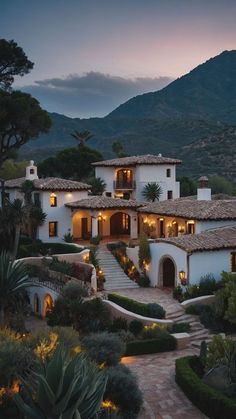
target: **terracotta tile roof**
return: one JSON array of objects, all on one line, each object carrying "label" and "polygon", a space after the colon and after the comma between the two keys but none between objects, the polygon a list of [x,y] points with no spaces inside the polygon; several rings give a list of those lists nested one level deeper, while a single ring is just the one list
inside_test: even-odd
[{"label": "terracotta tile roof", "polygon": [[65,204],[66,206],[71,208],[86,209],[114,209],[121,208],[119,209],[126,208],[135,209],[144,204],[133,200],[126,200],[117,198],[113,198],[104,196],[91,196],[88,198]]},{"label": "terracotta tile roof", "polygon": [[[33,183],[36,190],[43,190],[48,191],[46,190],[53,191],[51,190],[58,191],[67,191],[86,190],[90,189],[90,185],[80,182],[64,179],[53,177],[47,177],[49,178],[45,178],[37,179],[33,180]],[[17,189],[21,188],[22,184],[26,180],[24,176],[23,178],[8,180],[5,183],[5,187],[11,189]]]},{"label": "terracotta tile roof", "polygon": [[227,249],[236,249],[236,225],[229,227],[224,227],[210,230],[197,234],[193,234],[185,235],[178,237],[174,237],[163,239],[159,239],[154,242],[162,242],[172,244],[184,250],[189,253],[204,251],[218,250]]},{"label": "terracotta tile roof", "polygon": [[142,165],[175,164],[180,164],[181,160],[164,157],[161,155],[151,155],[147,154],[147,155],[134,156],[119,158],[101,161],[93,163],[92,164],[92,165],[97,166],[113,166],[117,167],[130,166]]},{"label": "terracotta tile roof", "polygon": [[138,212],[153,214],[157,214],[162,216],[167,215],[165,216],[179,217],[198,220],[229,220],[236,219],[236,200],[221,200],[203,201],[187,199],[179,199],[171,201],[170,200],[151,203],[143,207],[139,208]]}]

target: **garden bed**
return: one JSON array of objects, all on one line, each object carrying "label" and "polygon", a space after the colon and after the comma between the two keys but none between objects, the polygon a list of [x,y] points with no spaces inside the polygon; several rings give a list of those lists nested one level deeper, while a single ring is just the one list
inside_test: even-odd
[{"label": "garden bed", "polygon": [[117,304],[127,310],[145,317],[147,317],[155,319],[164,319],[165,317],[165,311],[161,305],[154,303],[145,304],[129,298],[116,294],[108,294],[108,300],[109,300]]},{"label": "garden bed", "polygon": [[202,382],[201,378],[196,371],[201,371],[201,362],[197,356],[190,356],[182,358],[176,360],[176,381],[190,401],[211,419],[235,419],[236,415],[236,401],[224,395],[218,391],[208,386]]}]

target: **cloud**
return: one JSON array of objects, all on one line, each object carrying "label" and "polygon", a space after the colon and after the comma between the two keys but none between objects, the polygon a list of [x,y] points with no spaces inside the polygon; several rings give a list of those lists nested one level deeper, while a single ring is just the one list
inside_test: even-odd
[{"label": "cloud", "polygon": [[79,117],[104,116],[110,112],[122,103],[136,95],[153,91],[159,90],[164,87],[173,80],[168,77],[160,77],[154,78],[142,77],[131,79],[95,72],[89,72],[82,75],[72,74],[64,78],[54,78],[36,81],[34,85],[30,86],[26,86],[21,89],[31,94],[39,100],[42,106],[49,111],[61,113],[74,117]]}]

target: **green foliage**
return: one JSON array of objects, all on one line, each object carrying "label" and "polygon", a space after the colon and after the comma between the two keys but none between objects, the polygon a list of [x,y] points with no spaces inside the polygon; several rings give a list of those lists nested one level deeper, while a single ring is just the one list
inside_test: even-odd
[{"label": "green foliage", "polygon": [[161,196],[163,192],[162,189],[158,183],[154,182],[148,182],[144,187],[142,193],[143,198],[147,201],[156,202],[154,201],[159,201],[160,197]]},{"label": "green foliage", "polygon": [[135,280],[140,287],[144,287],[146,288],[150,286],[150,280],[146,274],[141,274],[136,276]]},{"label": "green foliage", "polygon": [[86,130],[87,131],[78,132],[80,131],[75,130],[73,134],[72,132],[71,135],[78,143],[79,148],[80,147],[84,147],[86,142],[93,136],[90,132]]},{"label": "green foliage", "polygon": [[112,149],[113,153],[115,153],[118,158],[127,157],[127,155],[124,151],[124,148],[120,141],[114,141],[112,144]]},{"label": "green foliage", "polygon": [[83,298],[88,296],[88,290],[84,287],[79,284],[76,280],[72,280],[68,282],[65,285],[62,290],[62,295],[66,298],[70,299],[70,300]]},{"label": "green foliage", "polygon": [[201,313],[204,309],[204,305],[196,304],[193,305],[187,306],[185,310],[186,314],[195,315],[200,315]]},{"label": "green foliage", "polygon": [[24,344],[19,335],[14,333],[8,329],[0,329],[0,372],[1,370],[0,379],[0,386],[4,386],[8,387],[12,385],[13,381],[17,379],[21,376],[25,377],[25,376],[29,371],[32,366],[33,362],[33,356],[31,352]]},{"label": "green foliage", "polygon": [[149,326],[144,326],[144,327],[141,338],[143,339],[141,340],[147,340],[159,338],[159,337],[169,335],[166,326],[164,326],[156,324],[153,324]]},{"label": "green foliage", "polygon": [[206,274],[200,278],[199,287],[199,291],[202,296],[205,295],[210,295],[214,293],[219,287],[219,285],[216,281],[212,274]]},{"label": "green foliage", "polygon": [[170,333],[182,333],[186,332],[186,333],[190,332],[190,330],[191,328],[189,323],[187,322],[183,322],[179,323],[175,323],[171,326]]},{"label": "green foliage", "polygon": [[165,310],[159,305],[155,303],[151,304],[146,304],[124,297],[117,294],[108,294],[108,299],[119,305],[127,310],[146,317],[154,317],[154,319],[156,315],[160,316],[155,318],[164,318],[165,316]]},{"label": "green foliage", "polygon": [[200,278],[199,285],[190,285],[186,286],[184,291],[183,289],[180,285],[174,288],[173,293],[173,298],[174,298],[181,302],[185,300],[196,298],[201,296],[210,295],[214,294],[219,288],[221,286],[220,282],[216,282],[212,274],[206,274]]},{"label": "green foliage", "polygon": [[108,369],[108,379],[106,388],[104,396],[104,400],[110,400],[117,406],[118,410],[118,414],[120,414],[123,419],[133,419],[137,418],[143,402],[142,394],[138,386],[137,381],[135,377],[128,368],[123,365],[118,365]]},{"label": "green foliage", "polygon": [[93,333],[85,337],[82,341],[82,346],[91,359],[91,360],[95,361],[98,365],[111,366],[117,365],[120,361],[125,352],[125,345],[123,341],[119,338],[117,334],[114,334],[105,332],[99,333]]},{"label": "green foliage", "polygon": [[104,180],[99,177],[92,177],[87,179],[86,180],[86,184],[87,182],[90,186],[91,184],[91,191],[92,195],[102,195],[102,194],[106,189],[106,184],[104,181]]},{"label": "green foliage", "polygon": [[209,186],[212,190],[212,193],[215,194],[223,193],[224,194],[233,195],[235,192],[235,186],[232,182],[225,178],[221,176],[213,176],[209,178]]},{"label": "green foliage", "polygon": [[2,252],[0,255],[0,324],[3,325],[5,321],[5,314],[4,312],[6,305],[9,301],[14,296],[18,294],[23,290],[32,285],[32,283],[28,277],[27,266],[23,262],[19,261],[14,262],[11,258],[10,254],[6,252]]},{"label": "green foliage", "polygon": [[47,345],[49,345],[51,340],[49,335],[53,334],[57,336],[57,343],[59,343],[70,352],[80,345],[79,333],[71,327],[61,327],[57,326],[46,329],[41,329],[29,335],[26,342],[26,346],[30,348],[31,350],[35,350],[38,345],[43,342],[46,342]]},{"label": "green foliage", "polygon": [[129,325],[129,330],[135,337],[139,336],[142,332],[144,327],[142,322],[138,320],[135,319],[131,321]]},{"label": "green foliage", "polygon": [[180,302],[184,301],[183,300],[183,288],[180,285],[176,286],[173,290],[173,298],[179,301]]},{"label": "green foliage", "polygon": [[74,239],[70,232],[66,233],[65,233],[63,237],[63,241],[65,241],[67,243],[73,243]]},{"label": "green foliage", "polygon": [[17,149],[33,138],[37,138],[40,133],[44,133],[48,131],[51,125],[51,121],[46,111],[42,110],[39,104],[39,102],[28,94],[19,91],[7,92],[0,91],[0,107],[1,111],[0,124],[0,149],[1,153],[0,160],[0,164],[7,160],[10,151]]},{"label": "green foliage", "polygon": [[175,350],[176,346],[176,339],[171,335],[167,333],[160,333],[160,335],[154,339],[141,340],[137,340],[129,342],[127,342],[126,347],[126,351],[125,355],[127,356],[131,356],[152,353],[164,352],[168,351]]},{"label": "green foliage", "polygon": [[147,236],[143,234],[144,235],[141,235],[139,242],[139,249],[138,253],[139,261],[139,266],[145,273],[145,265],[150,263],[151,259],[150,247]]},{"label": "green foliage", "polygon": [[46,242],[42,243],[42,242],[37,240],[34,244],[20,245],[18,251],[18,258],[21,257],[28,257],[38,255],[44,255],[44,256],[48,255],[61,254],[80,253],[83,249],[73,245],[64,243],[48,243]]},{"label": "green foliage", "polygon": [[27,398],[20,394],[15,395],[15,401],[19,409],[28,417],[38,419],[62,418],[63,417],[70,419],[77,417],[81,417],[81,419],[86,419],[95,415],[99,410],[106,384],[105,374],[92,364],[90,364],[84,356],[80,354],[71,359],[60,344],[59,344],[50,360],[45,360],[44,363],[37,365],[33,371],[32,378],[25,381],[24,390],[27,394]]},{"label": "green foliage", "polygon": [[223,364],[228,365],[232,357],[232,354],[234,354],[236,348],[235,343],[230,337],[223,338],[221,335],[215,335],[212,340],[208,345],[208,349],[206,362],[206,366],[209,370],[219,364]]},{"label": "green foliage", "polygon": [[17,45],[17,43],[12,40],[8,41],[5,39],[0,39],[0,88],[5,90],[9,89],[14,81],[14,76],[22,76],[29,73],[32,68],[35,64],[30,61],[21,47]]},{"label": "green foliage", "polygon": [[67,148],[63,150],[58,152],[55,157],[51,157],[45,160],[38,165],[40,176],[58,176],[64,178],[71,178],[77,180],[86,178],[94,174],[91,164],[102,159],[101,153],[93,149],[86,146],[82,147],[72,148]]},{"label": "green foliage", "polygon": [[227,417],[227,419],[234,419],[236,414],[236,401],[223,395],[218,391],[211,388],[202,382],[201,378],[195,372],[193,368],[197,363],[199,369],[199,358],[195,356],[193,357],[187,357],[176,359],[176,381],[185,394],[191,401],[196,406],[205,414],[210,418],[215,419],[223,419]]},{"label": "green foliage", "polygon": [[90,238],[90,244],[94,245],[95,246],[99,245],[99,244],[102,239],[101,235],[96,235],[98,236],[94,236]]},{"label": "green foliage", "polygon": [[[64,298],[60,297],[56,299],[54,306],[52,310],[48,315],[47,325],[51,326],[71,326],[73,323],[73,318],[71,306],[71,300]],[[80,305],[82,304],[81,300],[79,300],[77,304]]]},{"label": "green foliage", "polygon": [[203,367],[205,367],[207,358],[207,345],[206,341],[202,341],[200,347],[200,357],[199,355],[200,361]]},{"label": "green foliage", "polygon": [[25,169],[27,165],[27,161],[24,160],[20,161],[19,162],[12,159],[7,159],[3,164],[0,169],[0,178],[7,180],[12,179],[20,178],[25,176]]},{"label": "green foliage", "polygon": [[127,331],[128,328],[127,321],[125,318],[119,317],[114,319],[111,325],[110,326],[110,332],[115,333],[118,331],[123,330]]},{"label": "green foliage", "polygon": [[78,313],[75,313],[76,322],[75,326],[78,331],[82,333],[98,332],[106,329],[110,326],[111,316],[110,311],[106,304],[99,298],[95,298],[88,301],[84,301],[80,307]]},{"label": "green foliage", "polygon": [[192,179],[186,176],[183,176],[178,179],[178,180],[180,183],[180,195],[181,197],[185,197],[189,196],[196,195],[197,191],[197,182]]}]

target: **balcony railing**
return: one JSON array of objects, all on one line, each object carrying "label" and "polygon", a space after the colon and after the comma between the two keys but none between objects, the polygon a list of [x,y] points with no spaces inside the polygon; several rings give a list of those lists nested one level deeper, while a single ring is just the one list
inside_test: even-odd
[{"label": "balcony railing", "polygon": [[121,181],[114,181],[114,189],[117,190],[132,190],[136,188],[136,182],[134,181],[127,182]]}]

